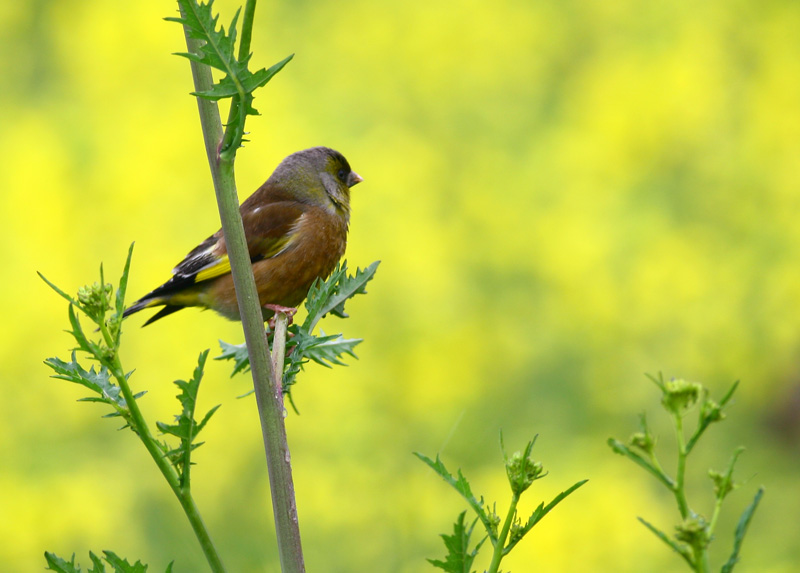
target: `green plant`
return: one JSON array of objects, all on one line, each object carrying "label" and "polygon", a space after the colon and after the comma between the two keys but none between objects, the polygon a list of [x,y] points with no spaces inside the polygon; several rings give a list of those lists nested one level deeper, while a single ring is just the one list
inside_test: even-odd
[{"label": "green plant", "polygon": [[[103,561],[105,561],[112,567],[114,573],[146,573],[147,566],[138,561],[131,565],[126,559],[121,558],[111,551],[104,551],[102,559],[92,552],[88,553],[93,567],[86,573],[105,573],[107,570]],[[51,553],[46,552],[45,556],[48,566],[48,570],[55,571],[59,573],[81,573],[81,567],[75,563],[75,555],[73,554],[69,562]],[[172,563],[170,563],[166,569],[166,573],[171,573],[172,569]]]},{"label": "green plant", "polygon": [[[678,506],[681,521],[675,528],[674,539],[639,516],[639,521],[674,551],[681,556],[693,571],[704,573],[711,571],[708,551],[714,535],[723,502],[730,493],[740,485],[733,480],[734,466],[744,448],[737,448],[724,472],[708,470],[714,489],[714,505],[710,519],[690,507],[687,498],[685,484],[687,458],[711,424],[722,421],[725,417],[723,409],[730,401],[738,385],[734,383],[719,403],[708,398],[708,390],[700,384],[680,379],[665,381],[660,374],[658,378],[648,376],[662,392],[662,405],[670,417],[674,427],[677,443],[677,466],[674,479],[664,471],[655,451],[656,439],[648,426],[645,414],[640,416],[640,432],[633,434],[626,444],[609,437],[608,444],[615,452],[625,456],[648,472],[672,493]],[[738,561],[742,543],[753,515],[763,495],[764,489],[760,487],[751,503],[742,513],[735,531],[732,553],[720,569],[721,573],[730,573]],[[697,424],[687,442],[683,424],[684,418],[699,402],[701,403]]]},{"label": "green plant", "polygon": [[[303,324],[288,326],[288,317],[279,311],[276,316],[274,331],[265,332],[243,230],[235,184],[234,163],[238,149],[244,144],[246,116],[258,114],[253,106],[254,90],[264,85],[292,59],[291,55],[269,68],[250,71],[250,45],[256,1],[247,0],[236,50],[240,9],[235,14],[226,32],[211,9],[214,1],[178,0],[180,17],[166,19],[183,25],[188,52],[178,54],[190,60],[201,124],[245,334],[245,344],[238,346],[223,343],[223,358],[235,360],[234,372],[251,368],[267,458],[281,566],[284,571],[303,572],[304,566],[284,422],[283,394],[288,395],[299,371],[309,359],[327,366],[341,364],[344,353],[355,356],[353,349],[361,340],[312,333],[320,319],[328,313],[345,318],[344,301],[361,292],[377,270],[377,262],[350,277],[345,264],[339,266],[328,281],[318,281],[311,287],[306,304],[309,313]],[[154,438],[136,401],[144,392],[134,394],[128,381],[132,372],[125,372],[119,358],[125,295],[132,255],[132,245],[113,301],[114,286],[106,283],[101,265],[100,282],[80,289],[75,299],[41,276],[47,283],[69,302],[70,332],[78,344],[69,361],[51,358],[45,362],[56,372],[55,377],[81,384],[93,393],[82,399],[112,406],[110,417],[121,417],[140,439],[181,503],[213,571],[225,570],[202,520],[190,490],[191,452],[200,445],[195,439],[219,406],[212,409],[198,421],[195,417],[195,403],[208,351],[202,352],[191,380],[177,381],[181,410],[173,423],[156,423],[163,437],[177,438],[177,444]],[[119,571],[141,571],[147,567],[138,562],[132,566],[108,550],[101,559],[91,552],[92,571],[103,571],[103,560]],[[80,567],[52,554],[46,552],[47,563],[53,570],[80,571]],[[222,98],[230,101],[228,120],[222,125],[217,104]],[[78,315],[86,316],[97,326],[98,337],[84,331]],[[85,369],[79,361],[76,351],[99,363],[99,369]],[[218,82],[213,81],[212,67],[222,74]]]},{"label": "green plant", "polygon": [[[355,357],[354,349],[363,339],[345,339],[342,334],[327,335],[322,331],[318,336],[313,332],[321,319],[329,314],[343,318],[349,317],[344,310],[344,302],[358,294],[366,294],[365,285],[373,278],[379,264],[378,260],[363,270],[357,268],[354,275],[348,275],[347,262],[343,261],[332,273],[326,281],[316,281],[311,287],[304,303],[308,314],[301,324],[292,324],[283,332],[278,331],[280,324],[276,325],[276,329],[268,332],[269,347],[274,348],[274,339],[285,345],[284,351],[276,352],[274,358],[282,360],[285,354],[286,362],[274,364],[275,371],[282,372],[281,389],[294,408],[293,398],[291,392],[299,373],[307,362],[312,361],[323,366],[344,365],[342,359],[345,354]],[[245,344],[234,345],[220,340],[222,354],[215,360],[230,360],[234,362],[232,376],[240,372],[247,371],[250,367],[249,355]]]},{"label": "green plant", "polygon": [[[217,408],[212,408],[199,423],[194,417],[194,407],[208,351],[201,353],[198,364],[190,381],[175,381],[180,389],[181,412],[176,416],[176,424],[157,423],[162,434],[177,437],[179,441],[175,446],[154,437],[137,402],[144,392],[134,393],[128,381],[132,373],[124,368],[119,355],[122,338],[122,325],[125,297],[133,249],[132,244],[115,295],[113,285],[106,283],[102,265],[100,269],[100,282],[80,288],[75,298],[71,297],[40,274],[43,280],[69,302],[68,313],[72,336],[77,344],[68,362],[57,358],[49,358],[44,362],[55,371],[54,377],[81,385],[91,391],[90,395],[79,400],[109,405],[113,410],[104,417],[123,419],[124,428],[130,428],[143,444],[180,503],[213,571],[224,571],[221,559],[203,522],[191,491],[190,482],[191,453],[200,444],[194,443],[197,435]],[[77,352],[84,353],[90,361],[96,361],[99,365],[98,370],[93,366],[87,370],[79,361]],[[83,315],[98,327],[94,332],[86,332],[78,315]]]},{"label": "green plant", "polygon": [[[480,549],[488,538],[493,548],[492,557],[488,573],[498,573],[501,561],[531,529],[564,499],[589,480],[580,481],[558,495],[546,507],[542,501],[524,524],[517,514],[517,506],[521,496],[535,481],[546,476],[541,462],[533,461],[530,455],[537,437],[528,443],[524,451],[507,456],[501,435],[500,439],[505,468],[511,490],[512,497],[501,528],[501,518],[495,511],[496,503],[489,511],[482,495],[479,500],[472,492],[470,484],[459,468],[457,478],[450,473],[438,456],[433,460],[419,453],[414,454],[462,495],[477,517],[468,527],[465,521],[466,511],[458,515],[452,535],[442,535],[448,553],[444,560],[428,559],[431,564],[450,573],[469,573]],[[470,538],[478,520],[487,534],[470,550]]]},{"label": "green plant", "polygon": [[[202,444],[195,440],[219,406],[215,406],[198,420],[194,415],[197,397],[209,350],[202,351],[192,376],[188,381],[176,380],[180,409],[173,423],[155,422],[162,439],[152,433],[137,401],[145,392],[133,392],[130,381],[132,371],[125,371],[119,355],[122,339],[122,319],[133,248],[131,244],[118,288],[106,282],[102,265],[100,269],[100,281],[80,288],[74,298],[40,274],[43,280],[68,302],[70,333],[77,343],[68,361],[50,357],[45,362],[55,373],[52,377],[79,384],[91,392],[79,401],[105,404],[113,410],[103,417],[122,419],[125,428],[130,428],[143,444],[180,503],[213,571],[224,571],[224,567],[192,495],[191,484],[192,452]],[[341,364],[344,353],[356,357],[352,349],[362,340],[312,333],[321,318],[328,313],[345,318],[344,303],[355,295],[365,293],[366,283],[374,276],[378,262],[350,276],[344,263],[325,281],[319,281],[312,286],[306,304],[308,315],[302,325],[294,325],[289,329],[294,335],[286,346],[286,330],[271,332],[276,371],[281,372],[285,393],[295,384],[297,375],[308,359],[326,366]],[[234,373],[249,366],[245,345],[234,346],[223,343],[225,351],[218,359],[235,360]],[[107,550],[102,558],[119,571],[143,571],[141,563],[131,565]],[[73,558],[68,562],[51,553],[46,553],[48,565],[55,571],[80,571]],[[103,571],[101,559],[90,553],[94,571]],[[97,328],[89,331],[82,324],[80,316],[88,318]],[[99,364],[86,369],[78,353]],[[282,361],[287,347],[288,360]]]}]

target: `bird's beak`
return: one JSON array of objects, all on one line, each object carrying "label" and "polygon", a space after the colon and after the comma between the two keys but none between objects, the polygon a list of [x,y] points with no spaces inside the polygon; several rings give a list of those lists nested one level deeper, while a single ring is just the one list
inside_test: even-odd
[{"label": "bird's beak", "polygon": [[347,180],[348,187],[351,187],[363,181],[363,178],[359,175],[353,171],[351,171],[348,177],[348,182]]}]

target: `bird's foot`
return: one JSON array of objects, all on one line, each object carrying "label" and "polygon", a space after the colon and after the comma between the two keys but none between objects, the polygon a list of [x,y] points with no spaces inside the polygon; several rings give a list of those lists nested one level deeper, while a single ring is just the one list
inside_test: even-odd
[{"label": "bird's foot", "polygon": [[275,313],[268,321],[269,326],[270,330],[274,330],[275,326],[275,317],[278,313],[282,313],[286,315],[287,319],[287,326],[292,324],[293,320],[293,316],[297,313],[297,308],[281,306],[281,305],[266,304],[262,307],[272,311]]}]

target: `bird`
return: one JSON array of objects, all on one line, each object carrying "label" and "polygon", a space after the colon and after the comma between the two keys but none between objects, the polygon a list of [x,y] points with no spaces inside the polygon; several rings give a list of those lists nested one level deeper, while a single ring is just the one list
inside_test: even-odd
[{"label": "bird", "polygon": [[[350,219],[350,188],[363,180],[351,167],[342,154],[328,147],[314,147],[291,154],[282,161],[271,175],[240,207],[247,244],[264,321],[268,320],[278,311],[292,310],[302,302],[316,279],[323,280],[329,276],[345,252]],[[171,278],[138,300],[124,311],[123,318],[151,307],[163,307],[145,322],[145,326],[187,307],[200,307],[213,310],[230,320],[241,320],[224,236],[221,229],[196,246],[173,270]]]}]

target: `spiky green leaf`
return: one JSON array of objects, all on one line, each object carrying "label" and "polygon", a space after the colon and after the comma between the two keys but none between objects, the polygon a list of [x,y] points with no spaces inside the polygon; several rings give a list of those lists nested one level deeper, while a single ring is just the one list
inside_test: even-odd
[{"label": "spiky green leaf", "polygon": [[184,479],[191,463],[191,452],[203,443],[193,443],[210,418],[218,409],[219,405],[209,410],[199,422],[195,419],[195,414],[198,392],[209,350],[205,350],[199,355],[198,362],[192,377],[189,381],[178,380],[174,382],[181,392],[176,396],[181,405],[181,412],[175,416],[175,424],[157,422],[157,426],[162,433],[175,436],[181,441],[179,446],[165,453]]},{"label": "spiky green leaf", "polygon": [[[327,335],[323,332],[318,335],[313,334],[314,327],[326,314],[331,313],[343,317],[347,316],[344,312],[344,303],[355,295],[366,293],[366,285],[374,276],[380,261],[373,263],[363,270],[357,269],[354,275],[348,275],[346,261],[339,264],[326,281],[315,281],[309,291],[305,305],[308,313],[306,318],[300,326],[296,324],[289,327],[290,338],[287,342],[282,380],[283,390],[291,399],[291,388],[306,363],[312,361],[327,367],[345,364],[342,359],[346,354],[356,358],[354,349],[363,339],[346,339],[341,334]],[[220,340],[222,354],[214,359],[235,361],[232,376],[249,368],[249,358],[245,344],[232,345]]]},{"label": "spiky green leaf", "polygon": [[485,509],[485,503],[482,496],[479,501],[472,492],[470,484],[459,468],[457,478],[450,473],[437,454],[435,461],[418,452],[413,454],[427,465],[463,497],[479,518],[491,539],[494,545],[497,541],[497,533]]},{"label": "spiky green leaf", "polygon": [[249,356],[247,348],[245,343],[237,345],[230,344],[224,341],[218,340],[223,353],[213,359],[218,360],[234,360],[234,367],[230,377],[234,376],[240,372],[246,372],[250,367]]},{"label": "spiky green leaf", "polygon": [[115,410],[115,414],[127,412],[127,405],[119,387],[113,380],[107,368],[102,366],[96,371],[93,365],[88,371],[81,367],[77,360],[75,351],[73,350],[70,363],[55,357],[46,359],[44,363],[55,371],[53,378],[65,380],[82,385],[98,395],[83,398],[79,401],[101,402],[111,405]]},{"label": "spiky green leaf", "polygon": [[61,573],[80,573],[81,571],[80,567],[75,564],[75,554],[73,553],[70,561],[67,561],[53,553],[45,552],[44,555],[48,566],[46,570],[54,571]]},{"label": "spiky green leaf", "polygon": [[454,530],[452,535],[441,534],[447,550],[447,554],[444,561],[433,559],[427,559],[431,564],[449,573],[471,573],[474,560],[480,548],[488,537],[484,537],[471,552],[469,549],[470,537],[477,521],[477,518],[468,529],[465,523],[466,510],[458,516],[454,526]]},{"label": "spiky green leaf", "polygon": [[238,60],[235,49],[239,11],[238,9],[226,32],[224,26],[218,24],[218,16],[213,14],[213,0],[206,3],[199,3],[195,0],[177,0],[182,16],[166,18],[166,20],[182,24],[190,37],[201,42],[199,49],[196,53],[177,53],[196,63],[207,65],[223,73],[223,77],[208,90],[192,93],[196,96],[215,101],[232,97],[231,112],[220,154],[234,154],[241,145],[244,139],[246,115],[257,115],[258,111],[252,106],[254,90],[264,85],[292,59],[293,54],[268,69],[262,68],[252,73],[249,68],[250,54]]},{"label": "spiky green leaf", "polygon": [[127,559],[124,559],[115,554],[114,552],[105,550],[103,552],[105,560],[114,567],[114,573],[146,573],[148,566],[142,563],[138,559],[134,564],[130,564]]},{"label": "spiky green leaf", "polygon": [[345,312],[344,305],[347,300],[358,294],[366,294],[366,285],[374,276],[381,261],[376,261],[364,269],[357,268],[354,275],[348,275],[347,270],[347,262],[343,261],[334,271],[326,282],[318,281],[311,287],[305,305],[308,312],[304,325],[310,333],[318,321],[329,312],[344,319],[348,316]]}]

